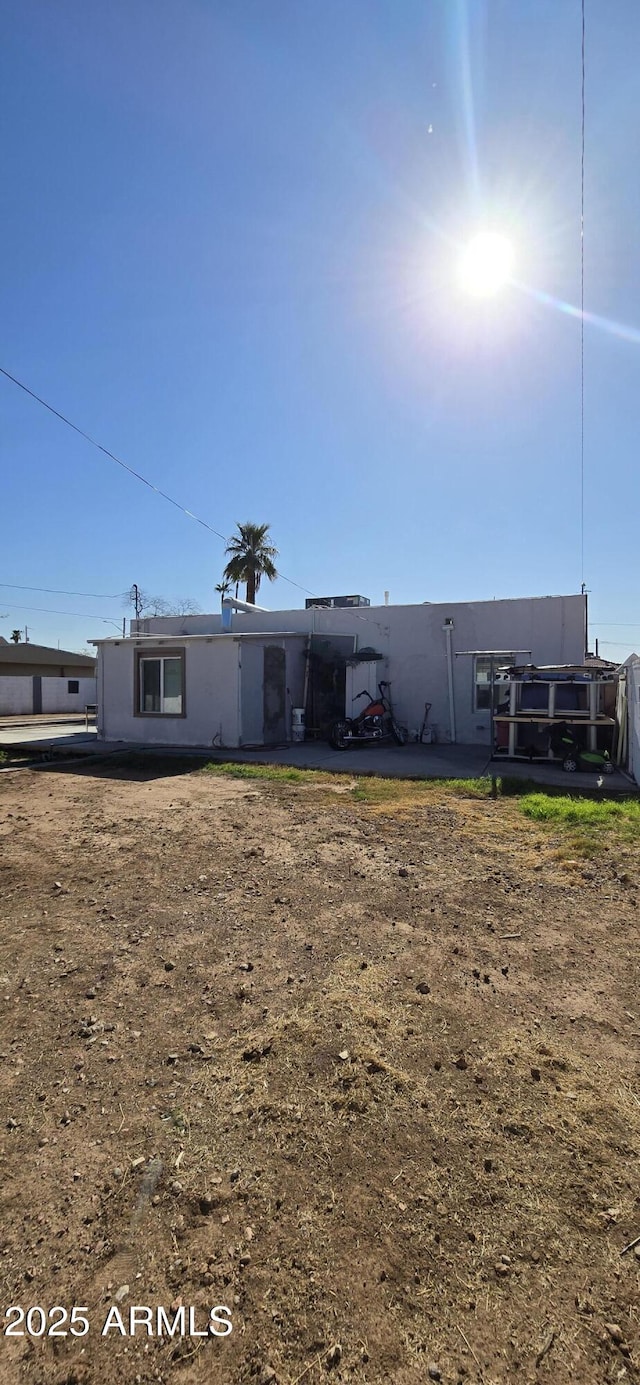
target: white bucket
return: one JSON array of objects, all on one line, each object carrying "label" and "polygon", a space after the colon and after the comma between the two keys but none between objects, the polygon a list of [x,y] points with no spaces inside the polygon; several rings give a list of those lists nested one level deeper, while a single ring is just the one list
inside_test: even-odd
[{"label": "white bucket", "polygon": [[305,738],[305,708],[292,708],[291,717],[292,717],[291,738],[293,742],[302,742]]}]

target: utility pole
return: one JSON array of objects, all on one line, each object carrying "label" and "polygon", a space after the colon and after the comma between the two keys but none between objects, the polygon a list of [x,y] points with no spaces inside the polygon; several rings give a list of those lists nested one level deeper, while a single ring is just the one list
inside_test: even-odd
[{"label": "utility pole", "polygon": [[142,607],[142,594],[137,583],[133,583],[127,595],[127,602],[134,605],[135,615],[136,621],[140,618]]}]

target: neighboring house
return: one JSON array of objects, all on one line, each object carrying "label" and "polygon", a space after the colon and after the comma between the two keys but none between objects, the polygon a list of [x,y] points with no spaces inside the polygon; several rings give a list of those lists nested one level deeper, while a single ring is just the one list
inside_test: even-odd
[{"label": "neighboring house", "polygon": [[9,643],[3,640],[0,644],[0,715],[43,713],[84,710],[86,705],[96,703],[96,672],[97,660],[91,656],[29,643]]},{"label": "neighboring house", "polygon": [[292,739],[292,709],[305,707],[308,731],[320,734],[331,719],[353,711],[353,695],[366,687],[372,692],[379,677],[389,679],[396,715],[412,732],[420,730],[427,701],[441,741],[489,745],[489,708],[491,672],[516,663],[581,664],[586,654],[587,607],[584,595],[484,601],[483,602],[313,608],[274,612],[256,609],[233,612],[232,630],[220,614],[146,618],[132,623],[129,637],[94,641],[98,650],[98,733],[108,741],[198,747],[276,744]]}]

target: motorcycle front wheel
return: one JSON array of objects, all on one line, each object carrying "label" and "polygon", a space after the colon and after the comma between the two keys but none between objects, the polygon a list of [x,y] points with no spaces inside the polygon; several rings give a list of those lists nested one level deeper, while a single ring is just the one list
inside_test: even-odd
[{"label": "motorcycle front wheel", "polygon": [[351,741],[350,728],[349,722],[342,720],[334,723],[331,728],[329,735],[329,743],[331,747],[337,750],[345,750]]},{"label": "motorcycle front wheel", "polygon": [[391,722],[391,728],[392,736],[397,745],[402,746],[406,745],[408,738],[408,733],[406,728],[402,726],[392,719]]}]

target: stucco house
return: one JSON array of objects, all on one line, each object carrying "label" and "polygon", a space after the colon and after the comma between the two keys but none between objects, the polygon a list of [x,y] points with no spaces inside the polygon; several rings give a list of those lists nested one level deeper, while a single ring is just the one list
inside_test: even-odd
[{"label": "stucco house", "polygon": [[421,727],[427,701],[441,741],[489,745],[490,677],[508,664],[576,664],[585,660],[587,637],[587,598],[576,595],[469,602],[393,605],[323,606],[275,612],[258,608],[232,609],[244,603],[229,602],[224,614],[153,617],[132,622],[129,636],[95,641],[98,653],[98,734],[102,739],[124,743],[211,748],[277,744],[292,740],[293,710],[305,708],[308,734],[322,734],[328,721],[352,711],[354,694],[365,688],[374,691],[378,678],[389,679],[396,716],[412,731]]},{"label": "stucco house", "polygon": [[86,705],[96,703],[96,660],[92,656],[26,642],[15,643],[0,639],[0,716],[83,711]]}]

